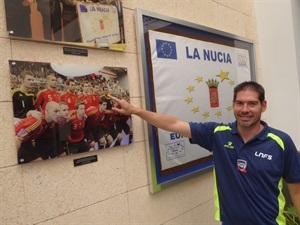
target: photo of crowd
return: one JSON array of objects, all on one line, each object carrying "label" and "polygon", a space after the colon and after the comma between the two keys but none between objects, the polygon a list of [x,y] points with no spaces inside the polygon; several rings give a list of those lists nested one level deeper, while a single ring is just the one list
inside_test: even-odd
[{"label": "photo of crowd", "polygon": [[[109,44],[125,44],[123,9],[121,0],[4,0],[5,4],[6,24],[9,37],[24,38],[40,41],[51,41],[68,43],[72,45],[72,43],[90,47],[109,47]],[[99,42],[107,44],[99,46]]]},{"label": "photo of crowd", "polygon": [[111,110],[113,107],[119,107],[109,96],[114,96],[119,98],[130,99],[128,88],[127,68],[115,67],[80,65],[61,64],[38,62],[16,61],[10,60],[11,93],[13,105],[15,136],[18,154],[18,164],[27,163],[38,160],[45,160],[68,155],[84,152],[100,150],[130,144],[133,140],[131,120],[130,116],[121,115]]}]

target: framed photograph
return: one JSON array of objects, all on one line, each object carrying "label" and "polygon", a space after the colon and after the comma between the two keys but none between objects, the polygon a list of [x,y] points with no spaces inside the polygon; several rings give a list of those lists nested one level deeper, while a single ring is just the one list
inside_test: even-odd
[{"label": "framed photograph", "polygon": [[[233,88],[239,83],[246,80],[255,80],[255,66],[253,42],[237,36],[192,23],[146,11],[138,8],[136,12],[137,35],[142,85],[145,95],[144,107],[148,110],[160,113],[172,115],[185,121],[200,122],[214,121],[219,122],[230,122],[234,120],[232,109]],[[148,124],[147,128],[149,140],[148,159],[151,192],[157,192],[165,187],[206,171],[213,167],[213,154],[199,146],[190,144],[189,139],[174,133],[158,129]]]},{"label": "framed photograph", "polygon": [[18,155],[18,163],[21,164],[41,160],[45,160],[91,151],[100,151],[106,149],[130,144],[133,140],[131,117],[118,114],[111,110],[113,106],[117,107],[108,94],[128,100],[130,99],[129,93],[127,69],[122,67],[110,67],[98,65],[83,65],[22,61],[10,60],[11,93],[13,106],[15,133]]},{"label": "framed photograph", "polygon": [[8,36],[12,38],[48,42],[53,42],[68,45],[72,45],[84,47],[99,48],[115,50],[120,51],[124,51],[126,46],[124,31],[123,9],[121,0],[33,0],[4,0],[5,4],[6,21]]}]

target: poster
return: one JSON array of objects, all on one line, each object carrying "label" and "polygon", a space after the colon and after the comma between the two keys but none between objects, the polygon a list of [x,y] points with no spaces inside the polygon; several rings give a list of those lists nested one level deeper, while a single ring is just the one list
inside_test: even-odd
[{"label": "poster", "polygon": [[79,23],[81,28],[82,40],[85,43],[95,43],[100,47],[109,47],[109,45],[113,43],[117,43],[121,41],[121,37],[120,33],[118,15],[118,11],[116,7],[112,5],[86,4],[84,3],[77,3],[77,10],[79,19]]},{"label": "poster", "polygon": [[109,49],[119,51],[124,51],[126,46],[124,30],[123,9],[121,0],[95,0],[91,1],[75,0],[5,0],[6,25],[9,37],[19,39],[24,39],[42,42],[54,42],[58,44],[71,45],[85,47]]},{"label": "poster", "polygon": [[28,163],[35,161],[51,159],[85,152],[98,151],[130,144],[133,140],[131,117],[118,114],[111,110],[113,106],[117,106],[108,95],[112,95],[129,101],[130,97],[128,84],[127,69],[122,67],[108,67],[100,65],[81,65],[44,62],[34,62],[10,60],[11,93],[13,106],[15,133],[19,164]]}]

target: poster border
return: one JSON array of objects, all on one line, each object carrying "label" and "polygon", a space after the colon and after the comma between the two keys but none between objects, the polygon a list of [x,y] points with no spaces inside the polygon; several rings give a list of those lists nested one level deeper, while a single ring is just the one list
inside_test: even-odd
[{"label": "poster border", "polygon": [[[153,94],[150,86],[155,84],[150,80],[151,68],[151,60],[147,54],[146,38],[147,36],[148,30],[156,30],[148,26],[144,21],[144,17],[150,17],[158,21],[164,22],[169,25],[180,26],[187,30],[192,30],[213,37],[213,39],[217,39],[226,45],[230,42],[235,47],[240,47],[249,50],[249,56],[251,80],[256,80],[256,67],[255,62],[254,41],[229,33],[186,21],[152,12],[138,8],[135,9],[136,32],[138,56],[141,89],[142,93],[142,107],[153,112]],[[146,145],[148,173],[151,193],[156,193],[169,186],[198,175],[211,171],[213,167],[213,162],[204,162],[202,166],[194,168],[188,168],[184,171],[179,173],[175,172],[170,175],[167,179],[161,179],[159,172],[160,168],[159,167],[160,160],[156,144],[158,138],[156,136],[156,128],[144,121],[145,133]],[[165,33],[161,29],[160,32]]]},{"label": "poster border", "polygon": [[[130,99],[128,72],[128,67],[120,66],[109,66],[98,64],[85,64],[63,63],[51,61],[33,61],[9,59],[8,61],[11,88],[12,116],[14,119],[14,132],[16,139],[16,150],[19,154],[21,145],[24,144],[22,154],[26,159],[17,154],[16,161],[19,165],[66,157],[75,156],[79,159],[74,161],[74,166],[96,162],[98,156],[85,159],[83,155],[95,153],[124,146],[134,143],[134,137],[132,133],[132,116],[127,116],[125,121],[116,114],[111,114],[111,108],[107,108],[100,112],[100,107],[103,102],[109,103],[113,107],[113,101],[109,98],[105,99],[105,93],[104,88],[108,89],[110,94],[120,98],[123,97]],[[73,124],[80,123],[85,120],[83,129],[87,127],[88,117],[92,117],[88,124],[96,124],[97,127],[91,126],[90,128],[102,137],[111,136],[113,140],[109,144],[106,140],[100,148],[100,138],[95,137],[88,142],[86,136],[83,137],[73,136],[71,132]],[[39,95],[44,96],[45,90],[49,91],[49,78],[55,77],[56,86],[55,90],[51,90],[48,98],[50,102],[56,102],[57,104],[51,107],[52,111],[40,110],[44,101],[39,101],[38,108],[35,104]],[[91,89],[98,85],[98,92],[88,93],[89,99],[80,99],[78,95],[82,96],[84,83],[89,83]],[[82,118],[78,120],[77,111],[77,105],[82,105],[88,103],[91,107],[87,107]],[[56,105],[61,106],[68,105],[63,112],[67,112],[67,114],[59,114],[60,119],[53,117],[58,114]],[[75,84],[75,92],[70,92],[68,82]],[[89,150],[85,149],[79,149],[82,142],[87,143]],[[113,131],[107,124],[106,115],[108,115],[108,120],[113,122]],[[69,136],[73,141],[73,146],[77,151],[70,151],[70,141]],[[122,138],[116,145],[118,133],[122,133]],[[43,149],[37,147],[37,140],[39,139],[40,146],[47,148]],[[119,123],[122,127],[121,130],[116,130]],[[17,110],[23,107],[21,111],[15,111],[15,100]],[[23,90],[25,85],[28,91]],[[15,115],[15,112],[19,113],[20,116]],[[94,141],[94,146],[89,144]],[[67,94],[64,99],[61,96]],[[55,99],[58,94],[59,100]],[[99,106],[94,102],[99,102]],[[124,127],[124,122],[128,125]],[[115,118],[118,120],[110,120]],[[28,100],[30,96],[30,103]]]},{"label": "poster border", "polygon": [[[4,24],[7,34],[5,37],[6,38],[13,40],[27,41],[32,42],[50,44],[61,46],[66,46],[76,48],[95,49],[100,50],[104,50],[120,52],[125,52],[128,44],[127,45],[127,40],[125,34],[125,27],[124,12],[123,1],[119,0],[121,14],[120,15],[118,11],[118,18],[120,33],[120,38],[121,40],[117,43],[113,43],[109,44],[106,46],[102,46],[99,44],[95,42],[93,42],[93,44],[81,42],[76,42],[60,40],[61,41],[52,40],[48,40],[44,38],[34,37],[29,37],[15,36],[10,34],[11,31],[8,28],[8,14],[5,3],[9,0],[4,0],[4,9],[3,11],[5,16],[4,17],[5,19]],[[63,28],[62,17],[61,19],[61,27],[60,31],[63,36]],[[83,3],[90,4],[97,4],[99,3],[89,2],[85,2]],[[30,4],[38,4],[36,0],[35,0]],[[64,10],[61,6],[61,12]],[[42,19],[40,22],[43,23]],[[37,11],[38,13],[38,8]]]}]

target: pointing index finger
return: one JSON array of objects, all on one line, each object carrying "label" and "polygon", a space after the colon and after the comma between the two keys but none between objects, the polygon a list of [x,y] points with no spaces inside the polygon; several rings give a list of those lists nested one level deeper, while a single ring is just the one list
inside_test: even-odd
[{"label": "pointing index finger", "polygon": [[117,101],[118,103],[119,99],[109,94],[108,95],[109,97],[115,101]]}]

